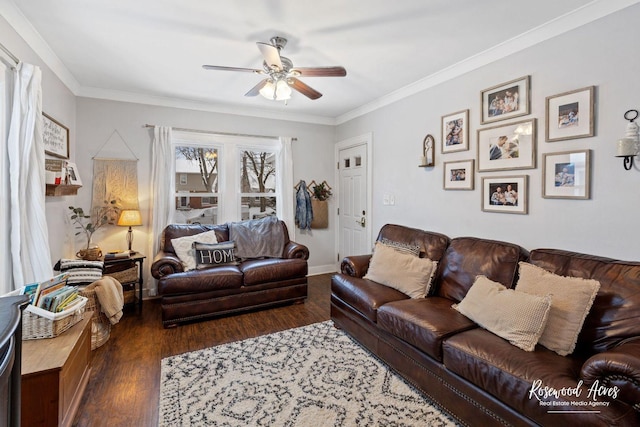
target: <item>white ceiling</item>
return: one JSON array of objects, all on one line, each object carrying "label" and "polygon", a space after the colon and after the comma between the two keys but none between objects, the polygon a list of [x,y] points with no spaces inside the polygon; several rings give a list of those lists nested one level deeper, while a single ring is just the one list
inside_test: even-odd
[{"label": "white ceiling", "polygon": [[[0,12],[76,95],[210,110],[324,123],[337,123],[470,70],[630,5],[639,0],[401,0],[393,2],[389,0],[246,0],[224,1],[185,0],[0,0]],[[202,70],[202,64],[260,68],[262,60],[255,41],[268,42],[273,35],[284,36],[290,40],[282,53],[299,66],[343,65],[347,71],[347,77],[303,78],[304,82],[323,93],[323,98],[313,101],[296,92],[287,104],[243,95],[263,78],[255,74]],[[515,77],[506,70],[494,83]]]}]

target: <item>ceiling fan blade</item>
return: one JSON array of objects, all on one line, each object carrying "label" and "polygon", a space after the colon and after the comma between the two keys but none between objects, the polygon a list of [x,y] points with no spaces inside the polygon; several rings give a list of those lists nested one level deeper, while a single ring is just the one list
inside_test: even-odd
[{"label": "ceiling fan blade", "polygon": [[299,80],[295,78],[289,78],[288,80],[291,87],[309,98],[313,100],[320,98],[322,94]]},{"label": "ceiling fan blade", "polygon": [[277,48],[271,44],[260,42],[256,42],[257,45],[266,63],[269,68],[276,68],[281,71],[283,68],[278,48]]},{"label": "ceiling fan blade", "polygon": [[202,68],[209,70],[233,71],[246,72],[250,72],[254,73],[263,74],[263,70],[253,69],[249,68],[233,67],[220,66],[210,65],[203,65]]},{"label": "ceiling fan blade", "polygon": [[340,66],[331,66],[327,67],[296,67],[290,71],[295,73],[299,73],[300,76],[307,77],[344,77],[347,73],[345,68]]},{"label": "ceiling fan blade", "polygon": [[256,96],[259,94],[261,89],[268,83],[269,79],[264,79],[260,82],[245,94],[245,96],[251,97]]}]

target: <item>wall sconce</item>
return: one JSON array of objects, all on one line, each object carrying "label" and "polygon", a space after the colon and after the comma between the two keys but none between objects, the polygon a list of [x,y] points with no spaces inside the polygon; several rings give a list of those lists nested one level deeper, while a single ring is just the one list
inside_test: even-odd
[{"label": "wall sconce", "polygon": [[130,253],[134,253],[132,250],[132,243],[133,239],[132,226],[138,226],[142,225],[141,215],[139,210],[122,210],[119,218],[117,224],[119,226],[129,226],[126,239],[128,244],[128,249]]},{"label": "wall sconce", "polygon": [[638,118],[639,114],[637,110],[629,110],[624,114],[624,118],[629,121],[626,130],[625,137],[617,141],[617,148],[616,157],[623,157],[623,165],[625,170],[630,170],[633,165],[633,160],[639,153],[640,148],[639,145],[640,138],[639,137],[639,126],[634,121]]}]

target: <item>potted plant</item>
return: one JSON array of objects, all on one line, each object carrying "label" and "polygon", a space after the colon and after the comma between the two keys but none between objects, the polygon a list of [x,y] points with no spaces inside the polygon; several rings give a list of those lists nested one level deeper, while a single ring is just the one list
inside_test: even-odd
[{"label": "potted plant", "polygon": [[319,229],[328,227],[328,200],[332,195],[331,189],[327,183],[324,180],[322,183],[313,185],[311,189],[313,196],[311,203],[312,204],[313,218],[311,224],[311,228]]},{"label": "potted plant", "polygon": [[88,215],[84,212],[83,208],[71,206],[68,207],[71,212],[70,218],[78,231],[74,235],[84,234],[86,239],[86,247],[80,250],[76,255],[79,258],[86,260],[98,260],[102,255],[101,249],[96,245],[92,244],[92,238],[94,233],[100,228],[108,224],[114,224],[117,222],[120,209],[116,200],[105,201],[103,206],[96,208],[95,217]]}]

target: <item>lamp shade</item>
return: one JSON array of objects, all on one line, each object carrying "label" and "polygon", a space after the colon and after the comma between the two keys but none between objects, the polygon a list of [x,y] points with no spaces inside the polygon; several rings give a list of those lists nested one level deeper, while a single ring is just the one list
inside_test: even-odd
[{"label": "lamp shade", "polygon": [[119,218],[117,224],[119,226],[137,226],[142,225],[141,215],[139,210],[122,210]]}]

